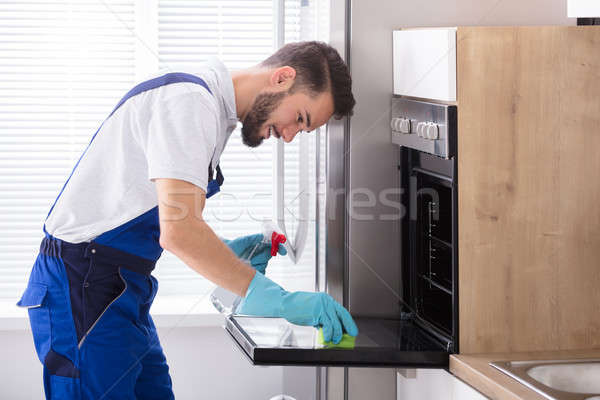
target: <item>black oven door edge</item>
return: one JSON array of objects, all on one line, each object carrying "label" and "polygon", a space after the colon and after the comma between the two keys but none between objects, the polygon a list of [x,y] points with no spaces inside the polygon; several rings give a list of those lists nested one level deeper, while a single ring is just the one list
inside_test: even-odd
[{"label": "black oven door edge", "polygon": [[360,330],[354,349],[324,348],[317,343],[317,330],[311,327],[302,327],[291,324],[281,318],[265,318],[233,315],[226,318],[224,327],[232,339],[253,365],[291,366],[379,367],[394,368],[448,368],[449,353],[441,343],[412,321],[393,320],[373,318],[354,318]]}]

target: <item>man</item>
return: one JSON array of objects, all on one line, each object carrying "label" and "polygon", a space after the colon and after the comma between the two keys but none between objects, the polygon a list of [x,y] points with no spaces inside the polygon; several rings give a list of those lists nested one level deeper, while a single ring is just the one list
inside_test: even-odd
[{"label": "man", "polygon": [[323,327],[325,340],[341,341],[343,330],[354,336],[358,331],[349,313],[325,293],[287,292],[263,275],[270,253],[266,245],[254,254],[250,266],[237,257],[262,239],[261,234],[222,242],[201,217],[205,200],[217,192],[224,181],[218,160],[238,120],[243,122],[242,134],[244,143],[253,147],[272,136],[290,143],[299,131],[309,131],[327,122],[333,114],[337,119],[351,114],[354,103],[348,69],[334,49],[322,42],[290,43],[257,66],[230,74],[219,60],[213,60],[196,73],[162,73],[130,90],[103,123],[80,158],[49,212],[44,227],[45,235],[26,290],[18,304],[28,308],[37,353],[44,366],[44,385],[47,398],[90,399],[173,399],[168,368],[149,311],[158,284],[151,272],[163,249],[167,249],[200,274],[218,285],[244,297],[238,311],[245,314],[283,317],[293,323]]}]

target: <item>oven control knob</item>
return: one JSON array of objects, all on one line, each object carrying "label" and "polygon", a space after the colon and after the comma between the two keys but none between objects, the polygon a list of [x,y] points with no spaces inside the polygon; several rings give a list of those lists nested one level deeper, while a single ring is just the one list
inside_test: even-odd
[{"label": "oven control knob", "polygon": [[399,118],[397,122],[397,130],[402,133],[406,133],[403,130],[405,122],[404,123],[405,119],[403,118]]},{"label": "oven control knob", "polygon": [[397,131],[400,132],[401,132],[402,128],[402,118],[396,118],[396,121],[395,126]]},{"label": "oven control knob", "polygon": [[435,140],[438,139],[439,135],[439,132],[438,125],[434,123],[429,123],[427,127],[427,135],[426,133],[427,138],[431,140]]},{"label": "oven control knob", "polygon": [[396,131],[400,131],[400,128],[401,118],[392,118],[390,125],[392,130]]},{"label": "oven control knob", "polygon": [[424,137],[424,131],[426,127],[426,123],[424,122],[419,122],[418,124],[417,122],[416,132],[417,130],[417,135],[420,137]]},{"label": "oven control knob", "polygon": [[410,119],[406,119],[405,118],[401,119],[399,128],[400,132],[407,134],[409,134],[411,131],[411,123]]}]

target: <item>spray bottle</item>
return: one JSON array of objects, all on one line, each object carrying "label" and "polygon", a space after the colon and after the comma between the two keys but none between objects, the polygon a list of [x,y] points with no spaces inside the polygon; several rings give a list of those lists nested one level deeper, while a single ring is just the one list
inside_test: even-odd
[{"label": "spray bottle", "polygon": [[[277,255],[280,243],[284,245],[287,241],[286,236],[278,232],[274,224],[265,221],[262,228],[263,239],[255,244],[246,257],[244,253],[241,260],[250,265],[253,256],[260,247],[271,244],[271,256]],[[233,314],[241,301],[241,297],[227,290],[220,287],[216,287],[211,294],[210,298],[213,305],[220,313],[227,315]]]}]

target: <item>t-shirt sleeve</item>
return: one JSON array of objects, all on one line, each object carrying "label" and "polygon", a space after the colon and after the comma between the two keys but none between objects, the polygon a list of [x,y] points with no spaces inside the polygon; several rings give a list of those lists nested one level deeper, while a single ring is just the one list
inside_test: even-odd
[{"label": "t-shirt sleeve", "polygon": [[217,120],[215,112],[203,93],[196,91],[189,91],[156,101],[152,109],[152,115],[149,123],[146,153],[149,179],[164,178],[180,179],[191,183],[206,191],[208,183],[208,167],[216,146]]}]

